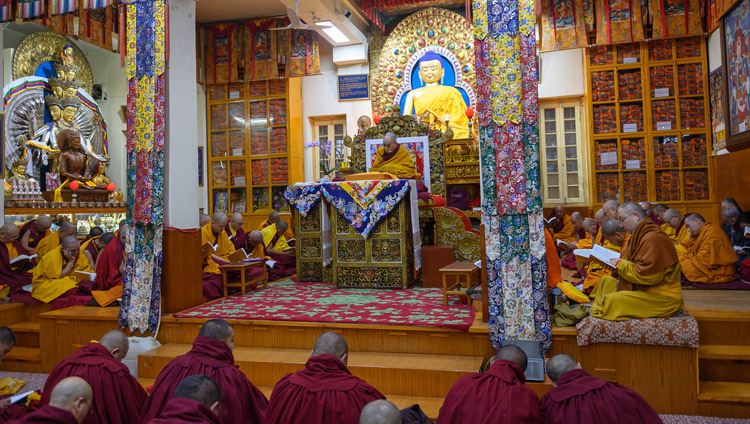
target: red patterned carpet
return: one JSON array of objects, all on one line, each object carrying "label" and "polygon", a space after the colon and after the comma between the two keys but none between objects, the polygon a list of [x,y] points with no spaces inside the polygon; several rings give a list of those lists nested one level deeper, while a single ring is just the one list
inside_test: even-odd
[{"label": "red patterned carpet", "polygon": [[235,295],[173,315],[179,318],[210,318],[335,323],[379,324],[438,327],[467,331],[474,321],[474,308],[461,303],[457,296],[450,296],[448,305],[443,305],[442,290],[433,288],[413,288],[408,290],[370,289],[336,289],[325,283],[298,283],[288,280],[272,284],[266,289],[260,289],[243,295]]}]

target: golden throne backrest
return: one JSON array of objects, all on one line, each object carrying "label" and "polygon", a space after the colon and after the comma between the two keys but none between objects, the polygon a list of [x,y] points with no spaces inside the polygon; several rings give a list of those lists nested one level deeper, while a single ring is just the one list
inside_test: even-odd
[{"label": "golden throne backrest", "polygon": [[456,261],[477,262],[480,258],[481,238],[478,231],[471,229],[468,219],[464,213],[454,208],[442,207],[437,207],[435,210],[435,242],[437,245],[450,246],[454,247],[454,258]]}]

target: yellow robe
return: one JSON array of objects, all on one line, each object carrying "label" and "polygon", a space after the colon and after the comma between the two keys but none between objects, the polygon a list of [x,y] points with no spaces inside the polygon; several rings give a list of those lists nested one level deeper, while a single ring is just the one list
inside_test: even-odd
[{"label": "yellow robe", "polygon": [[60,245],[60,239],[58,231],[53,231],[48,235],[43,238],[38,244],[36,249],[36,253],[40,259],[47,253],[51,251]]},{"label": "yellow robe", "polygon": [[[228,256],[236,250],[234,246],[225,231],[222,230],[219,234],[218,242],[214,236],[211,223],[210,222],[201,228],[201,244],[202,246],[208,243],[214,245],[219,244],[214,254],[220,258],[229,261]],[[203,273],[220,274],[219,266],[210,256],[205,260],[206,264],[203,269]]]},{"label": "yellow robe", "polygon": [[[595,287],[603,277],[609,276],[612,274],[611,270],[607,268],[595,261],[589,261],[586,271],[586,276],[583,282],[584,292],[591,287]],[[622,246],[617,246],[605,240],[602,246],[610,250],[621,253]],[[630,235],[626,235],[626,242]],[[593,291],[592,296],[593,298]]]},{"label": "yellow robe", "polygon": [[74,267],[70,274],[64,277],[60,277],[64,265],[64,261],[62,253],[62,246],[58,246],[43,257],[41,261],[34,269],[32,282],[33,286],[32,291],[32,297],[46,303],[53,301],[69,290],[78,287],[78,280],[75,275],[75,271],[94,272],[90,267],[87,259],[84,255],[79,254]]},{"label": "yellow robe", "polygon": [[666,223],[662,223],[660,226],[661,231],[665,233],[672,241],[676,243],[678,240],[676,233],[676,231],[673,227]]},{"label": "yellow robe", "polygon": [[724,232],[720,227],[707,222],[701,229],[697,238],[691,238],[683,244],[684,249],[677,249],[678,256],[682,267],[682,271],[686,278],[692,282],[705,284],[729,282],[735,279],[737,257],[732,245]]},{"label": "yellow robe", "polygon": [[[271,224],[273,225],[268,226],[261,231],[263,235],[263,244],[268,248],[270,244],[277,232],[275,224]],[[286,236],[283,236],[277,240],[277,242],[270,249],[280,252],[290,248],[286,240]]]},{"label": "yellow robe", "polygon": [[[420,94],[414,98],[414,108],[416,117],[421,117],[425,112],[429,112],[431,116],[431,121],[436,119],[443,123],[445,115],[450,115],[449,125],[454,133],[454,139],[458,139],[469,138],[468,125],[469,121],[465,114],[467,108],[461,94],[456,88],[442,85],[421,88]],[[445,131],[445,125],[437,125],[441,130]],[[411,114],[412,111],[405,111],[405,114]]]},{"label": "yellow robe", "polygon": [[410,153],[403,146],[399,145],[398,150],[395,155],[386,161],[383,160],[384,150],[382,146],[377,149],[376,157],[371,167],[371,169],[377,168],[393,174],[399,178],[409,179],[413,179],[417,177],[416,168]]},{"label": "yellow robe", "polygon": [[[284,236],[287,240],[291,240],[295,238],[293,229],[292,229],[291,225],[290,225],[284,235]],[[261,223],[257,229],[259,231],[261,231],[269,225],[268,218]]]},{"label": "yellow robe", "polygon": [[676,240],[679,245],[684,245],[689,239],[691,234],[689,230],[686,226],[683,225],[678,231],[676,231]]},{"label": "yellow robe", "polygon": [[554,233],[552,235],[555,241],[560,240],[567,243],[576,242],[577,237],[575,227],[570,218],[567,214],[563,216],[563,221],[564,225],[562,230]]}]

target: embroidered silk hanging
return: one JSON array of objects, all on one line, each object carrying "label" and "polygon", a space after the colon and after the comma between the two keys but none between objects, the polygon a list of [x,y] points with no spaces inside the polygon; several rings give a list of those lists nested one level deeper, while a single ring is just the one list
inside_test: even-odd
[{"label": "embroidered silk hanging", "polygon": [[312,31],[295,30],[289,31],[279,31],[284,33],[284,41],[286,56],[286,69],[285,78],[300,76],[315,75],[320,73],[319,49],[318,35]]},{"label": "embroidered silk hanging", "polygon": [[587,45],[585,24],[584,5],[584,0],[541,0],[542,4],[542,50],[546,51],[579,48]]},{"label": "embroidered silk hanging", "polygon": [[112,33],[114,30],[116,13],[111,6],[97,9],[79,9],[79,29],[78,38],[82,40],[111,51],[112,49]]},{"label": "embroidered silk hanging", "polygon": [[596,14],[597,19],[596,26],[597,36],[596,41],[597,45],[607,45],[611,44],[636,42],[644,40],[644,32],[642,22],[642,12],[640,0],[595,0]]},{"label": "embroidered silk hanging", "polygon": [[136,0],[126,5],[127,25],[126,69],[128,80],[127,109],[127,213],[129,226],[128,239],[126,246],[126,269],[119,320],[121,326],[144,331],[148,330],[155,331],[159,317],[161,274],[163,211],[165,108],[165,79],[167,32],[166,23],[166,5],[164,0]]},{"label": "embroidered silk hanging", "polygon": [[280,31],[271,31],[270,28],[276,27],[279,20],[274,18],[257,21],[248,21],[244,23],[245,27],[245,80],[254,81],[273,79],[278,77],[278,66],[277,33]]},{"label": "embroidered silk hanging", "polygon": [[205,27],[207,31],[206,68],[207,83],[225,83],[238,81],[238,69],[242,51],[239,47],[238,25],[234,23],[229,24],[210,25]]},{"label": "embroidered silk hanging", "polygon": [[540,340],[547,349],[550,342],[550,325],[546,286],[546,269],[539,164],[537,73],[534,0],[474,0],[473,5],[475,40],[475,66],[477,70],[477,99],[483,208],[487,239],[487,264],[490,340],[497,349],[504,339]]},{"label": "embroidered silk hanging", "polygon": [[703,31],[702,27],[699,0],[649,0],[649,12],[653,19],[653,39],[668,38],[672,38],[686,36],[701,35]]}]

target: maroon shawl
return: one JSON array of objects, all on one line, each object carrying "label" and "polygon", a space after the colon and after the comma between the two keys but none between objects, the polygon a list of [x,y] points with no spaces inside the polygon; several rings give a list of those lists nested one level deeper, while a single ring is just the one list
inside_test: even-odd
[{"label": "maroon shawl", "polygon": [[[23,292],[22,287],[32,283],[32,273],[25,271],[24,268],[18,269],[12,269],[10,263],[10,257],[8,249],[4,243],[0,243],[0,281],[10,287],[11,294],[19,292]],[[12,242],[19,254],[29,254],[29,252],[23,248],[20,242],[20,239],[17,239]]]},{"label": "maroon shawl", "polygon": [[115,237],[100,251],[96,266],[96,290],[108,290],[117,285],[123,283],[123,277],[119,272],[120,263],[124,260],[124,249],[119,237]]},{"label": "maroon shawl", "polygon": [[274,388],[269,402],[266,423],[271,424],[301,423],[314,424],[357,423],[362,408],[371,401],[385,398],[379,391],[361,379],[352,375],[341,361],[332,355],[325,354],[309,358],[303,369],[283,377]]},{"label": "maroon shawl", "polygon": [[115,359],[105,347],[94,341],[84,346],[57,365],[49,376],[45,384],[40,405],[49,405],[51,391],[62,379],[73,376],[78,376],[88,382],[92,388],[94,396],[93,401],[93,411],[83,422],[87,424],[129,424],[138,422],[140,411],[147,398],[147,394],[140,384],[130,373],[127,367],[121,362]]},{"label": "maroon shawl", "polygon": [[210,377],[216,381],[222,390],[222,403],[219,418],[222,423],[265,423],[267,400],[260,390],[256,388],[234,364],[234,359],[231,349],[222,341],[199,335],[195,340],[191,351],[174,359],[160,372],[142,412],[141,422],[146,422],[162,414],[180,383],[186,378],[193,375],[200,374]]},{"label": "maroon shawl", "polygon": [[436,423],[446,424],[462,422],[481,424],[490,424],[539,423],[539,399],[535,392],[525,385],[525,376],[519,365],[507,360],[497,360],[486,373],[472,373],[463,376],[454,384],[447,396],[441,408]]},{"label": "maroon shawl", "polygon": [[638,393],[629,388],[594,377],[580,368],[563,373],[558,382],[558,386],[546,394],[541,400],[541,413],[544,424],[593,423],[621,424],[639,423],[650,424],[663,423],[654,410]]},{"label": "maroon shawl", "polygon": [[[233,244],[235,249],[238,250],[243,248],[245,244],[245,241],[247,237],[247,233],[245,232],[243,228],[241,228],[235,232],[237,233],[230,240]],[[229,237],[233,236],[229,223],[225,227],[224,231],[227,235]]]},{"label": "maroon shawl", "polygon": [[100,249],[96,246],[95,242],[92,241],[86,246],[85,251],[89,252],[94,262],[97,262],[98,256],[100,252]]},{"label": "maroon shawl", "polygon": [[19,419],[7,422],[10,424],[20,424],[24,423],[29,424],[48,424],[52,423],[61,424],[79,424],[75,417],[70,411],[60,408],[48,405],[46,405],[35,411],[26,415]]},{"label": "maroon shawl", "polygon": [[[148,421],[148,424],[194,424],[198,423],[205,424],[219,424],[220,421],[217,415],[208,407],[202,403],[191,399],[179,398],[174,398],[168,401],[164,409],[159,417]],[[222,400],[222,409],[225,406]]]},{"label": "maroon shawl", "polygon": [[37,220],[32,220],[24,224],[23,224],[19,231],[19,240],[24,236],[26,232],[30,232],[28,243],[29,247],[36,248],[38,244],[45,236],[49,234],[49,230],[41,233],[37,230],[35,224]]}]

